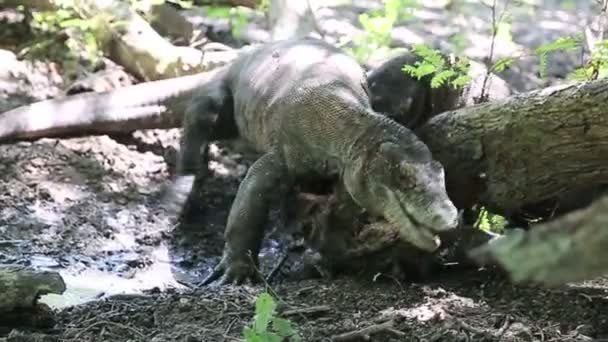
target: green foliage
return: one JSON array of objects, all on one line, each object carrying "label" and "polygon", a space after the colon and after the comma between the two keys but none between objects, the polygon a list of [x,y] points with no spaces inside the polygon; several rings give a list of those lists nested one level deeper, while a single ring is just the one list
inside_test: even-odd
[{"label": "green foliage", "polygon": [[365,33],[356,36],[353,40],[355,48],[348,50],[358,61],[362,63],[368,60],[374,54],[380,54],[388,52],[388,47],[391,41],[391,34],[394,24],[399,20],[408,20],[413,18],[412,11],[419,2],[416,0],[383,0],[384,5],[383,9],[361,14],[358,19]]},{"label": "green foliage", "polygon": [[548,61],[548,55],[555,52],[560,51],[566,51],[575,49],[581,46],[582,38],[579,34],[575,36],[571,36],[561,37],[552,42],[547,43],[540,46],[535,49],[535,53],[539,58],[539,70],[541,78],[546,78],[546,73]]},{"label": "green foliage", "polygon": [[[84,58],[88,61],[94,64],[102,57],[102,53],[99,47],[97,37],[101,23],[100,18],[82,19],[74,10],[74,0],[58,0],[56,6],[58,9],[54,11],[33,12],[31,26],[34,30],[38,30],[46,35],[42,40],[35,43],[31,46],[27,53],[30,56],[51,56],[65,63],[71,63],[75,58],[68,52],[79,51],[84,52]],[[55,37],[62,36],[58,33],[66,29],[74,29],[67,39],[58,44]]]},{"label": "green foliage", "polygon": [[230,18],[231,14],[231,7],[229,6],[203,6],[200,8],[204,9],[205,16],[209,17],[210,18]]},{"label": "green foliage", "polygon": [[301,340],[297,332],[292,326],[291,322],[281,318],[275,317],[276,303],[270,294],[264,292],[257,297],[253,327],[245,327],[243,333],[246,342],[280,342],[286,340],[296,342]]},{"label": "green foliage", "polygon": [[456,89],[466,86],[470,82],[471,78],[469,75],[469,64],[466,58],[459,59],[453,66],[444,58],[440,52],[424,44],[417,44],[412,47],[412,52],[423,59],[414,63],[414,65],[404,65],[402,70],[407,74],[419,80],[426,76],[434,74],[431,80],[431,87],[436,88],[448,83]]},{"label": "green foliage", "polygon": [[502,72],[508,67],[515,61],[515,57],[505,57],[500,59],[499,59],[491,66],[490,71],[499,73]]},{"label": "green foliage", "polygon": [[241,37],[244,28],[247,24],[248,20],[247,13],[247,9],[240,7],[231,8],[230,15],[231,31],[233,36],[237,38]]},{"label": "green foliage", "polygon": [[270,7],[270,0],[261,0],[259,5],[258,5],[256,9],[259,11],[264,12],[268,11]]},{"label": "green foliage", "polygon": [[[205,11],[205,16],[212,18],[229,19],[231,27],[231,32],[234,37],[237,38],[241,37],[243,29],[247,25],[250,9],[238,6],[234,7],[230,6],[201,6]],[[258,9],[265,9],[268,5],[268,0],[263,0],[260,4]]]},{"label": "green foliage", "polygon": [[604,40],[599,42],[598,42],[593,50],[590,61],[583,66],[576,69],[568,76],[569,79],[579,81],[591,80],[601,78],[608,76],[608,40]]},{"label": "green foliage", "polygon": [[491,213],[485,208],[481,208],[477,223],[476,225],[481,229],[485,231],[497,233],[502,233],[507,223],[506,219],[502,216],[495,214]]}]

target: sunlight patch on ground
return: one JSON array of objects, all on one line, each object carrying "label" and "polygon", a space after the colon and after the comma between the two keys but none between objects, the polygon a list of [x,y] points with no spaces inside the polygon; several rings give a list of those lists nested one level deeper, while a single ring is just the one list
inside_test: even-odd
[{"label": "sunlight patch on ground", "polygon": [[423,322],[434,320],[445,320],[453,307],[463,308],[464,307],[472,309],[476,308],[478,309],[480,305],[470,298],[461,296],[444,290],[440,288],[433,288],[423,287],[423,291],[428,294],[425,302],[413,307],[398,309],[391,307],[381,311],[380,315],[387,317],[403,317],[407,319]]},{"label": "sunlight patch on ground", "polygon": [[59,271],[65,282],[67,288],[64,294],[60,295],[51,294],[43,296],[40,301],[56,309],[79,304],[99,299],[107,296],[119,294],[140,294],[147,290],[158,288],[162,291],[169,288],[186,289],[175,278],[170,262],[169,249],[163,243],[151,253],[153,263],[143,269],[136,270],[129,279],[109,272],[90,269],[74,274],[69,268]]}]

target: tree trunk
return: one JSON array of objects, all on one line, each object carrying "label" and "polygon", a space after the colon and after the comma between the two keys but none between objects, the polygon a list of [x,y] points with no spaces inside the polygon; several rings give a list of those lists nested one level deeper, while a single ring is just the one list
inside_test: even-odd
[{"label": "tree trunk", "polygon": [[488,244],[474,250],[469,254],[480,263],[496,262],[506,270],[514,282],[528,282],[551,286],[561,285],[570,282],[589,280],[599,276],[608,274],[608,210],[608,196],[604,196],[589,207],[566,215],[559,219],[535,227],[528,231],[515,231]]},{"label": "tree trunk", "polygon": [[561,193],[591,185],[608,182],[608,106],[608,79],[589,82],[563,85],[521,94],[495,101],[444,113],[433,118],[419,130],[420,136],[430,148],[435,156],[445,167],[448,191],[453,201],[460,207],[466,207],[479,202],[495,213],[511,214],[528,204],[538,203]]}]

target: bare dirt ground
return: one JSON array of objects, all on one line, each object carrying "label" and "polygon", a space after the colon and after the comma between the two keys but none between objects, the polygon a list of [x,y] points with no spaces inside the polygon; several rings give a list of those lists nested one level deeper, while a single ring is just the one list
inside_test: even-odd
[{"label": "bare dirt ground", "polygon": [[[49,140],[0,146],[0,263],[32,265],[60,271],[68,284],[68,292],[62,297],[47,296],[43,301],[56,308],[54,325],[36,327],[0,327],[0,341],[232,341],[242,338],[242,328],[252,323],[254,298],[265,286],[217,287],[198,288],[196,284],[218,260],[222,250],[224,222],[239,182],[251,160],[220,144],[214,147],[211,167],[215,175],[205,184],[198,216],[184,229],[173,227],[158,204],[159,190],[170,174],[179,130],[139,133],[138,145],[105,136],[64,140]],[[366,278],[343,276],[332,279],[298,279],[295,275],[283,274],[270,286],[280,299],[279,314],[293,321],[305,341],[330,341],[333,336],[393,320],[393,330],[371,334],[370,341],[608,341],[608,278],[551,290],[511,285],[505,278],[488,270],[447,267],[425,280],[398,281],[388,277]],[[283,236],[265,241],[262,271],[268,273],[284,253]],[[19,93],[20,86],[9,87],[3,85],[3,108],[14,106],[12,94]],[[580,16],[555,12],[554,21],[577,22]],[[530,73],[509,83],[529,86],[534,74]],[[44,68],[20,77],[32,80],[32,75],[50,75]],[[286,263],[285,272],[300,267],[296,258]],[[47,93],[31,95],[32,99],[55,95]]]}]

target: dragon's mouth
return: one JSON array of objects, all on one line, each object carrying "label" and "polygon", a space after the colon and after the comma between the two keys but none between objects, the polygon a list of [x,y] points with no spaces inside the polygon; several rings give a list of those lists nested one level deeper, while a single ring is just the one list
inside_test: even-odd
[{"label": "dragon's mouth", "polygon": [[406,218],[399,219],[388,217],[388,222],[399,228],[400,235],[403,240],[411,244],[424,251],[433,252],[440,246],[440,240],[434,231],[427,226],[422,225],[418,225],[412,221],[408,215],[402,215]]}]

